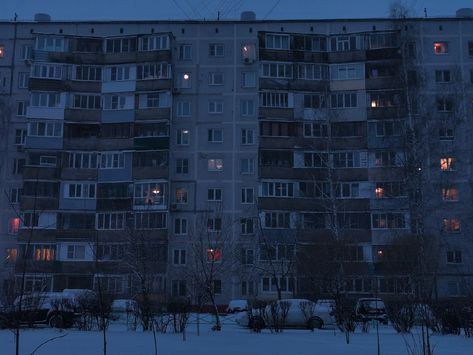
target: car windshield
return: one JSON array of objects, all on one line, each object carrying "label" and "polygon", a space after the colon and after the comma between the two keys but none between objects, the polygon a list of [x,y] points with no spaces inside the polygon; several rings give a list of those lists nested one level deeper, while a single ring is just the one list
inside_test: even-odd
[{"label": "car windshield", "polygon": [[370,310],[377,310],[384,309],[385,307],[384,302],[380,300],[364,300],[366,301],[362,301],[362,304],[365,309]]}]

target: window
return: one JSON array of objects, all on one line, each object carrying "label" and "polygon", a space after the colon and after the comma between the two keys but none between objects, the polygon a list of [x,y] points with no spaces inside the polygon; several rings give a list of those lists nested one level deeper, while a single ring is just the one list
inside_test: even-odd
[{"label": "window", "polygon": [[55,156],[40,156],[39,165],[42,166],[52,167],[56,167],[57,163],[57,157]]},{"label": "window", "polygon": [[178,60],[181,61],[188,61],[192,60],[192,46],[189,44],[182,44],[178,45]]},{"label": "window", "polygon": [[364,64],[353,63],[349,64],[336,64],[330,66],[330,76],[331,80],[357,80],[364,79]]},{"label": "window", "polygon": [[213,280],[212,283],[213,293],[217,295],[221,294],[222,292],[222,284],[221,280]]},{"label": "window", "polygon": [[188,89],[192,87],[192,76],[190,72],[180,72],[182,73],[177,73],[177,78],[176,87],[179,88],[184,89]]},{"label": "window", "polygon": [[207,251],[207,262],[221,262],[222,258],[222,251],[219,249],[212,248],[208,248]]},{"label": "window", "polygon": [[94,152],[70,152],[68,155],[68,163],[67,168],[85,169],[94,169],[98,167],[98,154]]},{"label": "window", "polygon": [[180,158],[176,159],[176,173],[179,174],[188,174],[189,172],[189,160],[185,158]]},{"label": "window", "polygon": [[241,248],[241,264],[244,265],[253,265],[254,263],[254,250],[252,249]]},{"label": "window", "polygon": [[459,192],[458,188],[454,187],[443,187],[441,191],[442,191],[442,200],[445,201],[459,201]]},{"label": "window", "polygon": [[316,152],[312,153],[306,153],[305,151],[304,156],[304,167],[313,168],[326,168],[327,166],[328,158],[328,154],[326,153],[320,153]]},{"label": "window", "polygon": [[452,251],[447,251],[447,263],[453,263],[458,264],[462,263],[462,252],[459,250],[456,250]]},{"label": "window", "polygon": [[174,297],[183,297],[187,296],[186,280],[172,280],[171,283],[171,295]]},{"label": "window", "polygon": [[241,99],[240,104],[241,116],[245,117],[254,116],[255,116],[256,112],[255,108],[255,104],[254,100],[250,99]]},{"label": "window", "polygon": [[36,50],[45,51],[56,52],[60,52],[64,51],[64,39],[60,37],[55,37],[51,36],[41,35],[36,38]]},{"label": "window", "polygon": [[150,63],[138,64],[136,70],[137,68],[137,80],[146,80],[165,79],[169,79],[171,76],[171,72],[170,65],[165,62],[161,63]]},{"label": "window", "polygon": [[221,218],[209,218],[207,221],[207,231],[210,232],[220,232],[222,228],[222,222]]},{"label": "window", "polygon": [[175,202],[179,204],[187,204],[188,202],[188,193],[187,189],[183,188],[177,188],[175,192]]},{"label": "window", "polygon": [[106,39],[105,41],[106,45],[105,49],[106,53],[112,53],[131,52],[135,52],[137,48],[137,39],[135,38],[120,38],[116,39]]},{"label": "window", "polygon": [[72,72],[75,73],[75,78],[73,75],[73,80],[82,81],[101,81],[102,79],[102,67],[98,66],[79,65],[74,67],[76,71]]},{"label": "window", "polygon": [[316,109],[325,108],[326,106],[326,100],[324,95],[322,94],[304,94],[304,108],[309,108]]},{"label": "window", "polygon": [[252,281],[241,281],[241,295],[244,296],[254,296],[255,292],[254,282]]},{"label": "window", "polygon": [[37,122],[37,120],[33,120],[35,121],[28,123],[28,136],[43,137],[62,137],[62,122],[56,122],[49,120],[46,122]]},{"label": "window", "polygon": [[144,212],[142,213],[135,213],[135,228],[139,230],[154,229],[166,229],[166,212]]},{"label": "window", "polygon": [[264,227],[267,228],[276,229],[280,229],[284,228],[285,229],[290,228],[290,213],[288,212],[264,212]]},{"label": "window", "polygon": [[250,235],[254,234],[254,219],[252,218],[241,218],[240,221],[240,234],[243,235]]},{"label": "window", "polygon": [[7,263],[13,263],[15,262],[17,258],[18,250],[15,248],[9,248],[5,249],[5,254],[4,261]]},{"label": "window", "polygon": [[98,260],[104,260],[108,261],[113,260],[122,260],[125,254],[125,245],[123,244],[112,244],[107,242],[107,244],[100,244],[96,246],[96,256]]},{"label": "window", "polygon": [[435,73],[435,81],[438,83],[443,83],[450,82],[451,80],[450,71],[448,70],[436,70]]},{"label": "window", "polygon": [[240,159],[240,173],[243,174],[253,174],[254,172],[254,159],[252,158],[244,158]]},{"label": "window", "polygon": [[293,79],[293,65],[290,63],[281,63],[272,62],[268,63],[261,63],[261,77],[266,78]]},{"label": "window", "polygon": [[384,48],[397,47],[398,45],[398,37],[396,33],[381,33],[377,34],[371,34],[369,38],[370,41],[369,46],[370,49],[377,49]]},{"label": "window", "polygon": [[210,188],[208,189],[207,200],[210,202],[218,201],[222,201],[223,190],[220,188]]},{"label": "window", "polygon": [[175,218],[174,225],[174,234],[179,235],[186,235],[187,233],[187,229],[188,223],[186,218]]},{"label": "window", "polygon": [[468,44],[468,54],[469,56],[473,56],[473,41],[469,41]]},{"label": "window", "polygon": [[29,260],[40,261],[54,261],[56,252],[56,246],[52,244],[32,244],[27,247],[24,245],[20,245],[20,256],[22,256]]},{"label": "window", "polygon": [[18,87],[19,89],[23,89],[28,88],[29,74],[30,73],[24,72],[19,72],[18,75]]},{"label": "window", "polygon": [[265,197],[294,197],[294,194],[293,183],[287,182],[262,182],[262,196]]},{"label": "window", "polygon": [[64,188],[64,198],[79,199],[94,199],[95,197],[96,185],[92,183],[65,183]]},{"label": "window", "polygon": [[8,222],[8,234],[13,235],[17,234],[20,228],[20,218],[18,217],[14,217],[16,218],[10,218]]},{"label": "window", "polygon": [[256,59],[256,45],[253,43],[246,43],[248,44],[243,44],[241,47],[242,60],[244,64],[249,64],[253,63]]},{"label": "window", "polygon": [[22,174],[23,172],[26,160],[22,158],[18,159],[19,158],[15,158],[14,160],[13,158],[13,174]]},{"label": "window", "polygon": [[309,40],[310,50],[313,52],[326,52],[327,50],[327,39],[324,37],[311,37],[313,38],[309,38]]},{"label": "window", "polygon": [[297,66],[297,78],[304,80],[327,80],[329,77],[329,67],[326,65],[315,64],[303,63],[298,63]]},{"label": "window", "polygon": [[331,50],[340,52],[341,51],[350,51],[357,50],[357,37],[355,36],[337,36],[331,38]]},{"label": "window", "polygon": [[326,224],[325,215],[322,213],[303,213],[302,216],[302,225],[303,229],[308,230],[324,229],[326,228]]},{"label": "window", "polygon": [[100,290],[105,294],[119,294],[123,293],[124,285],[125,281],[123,277],[124,276],[96,275],[94,277],[94,290],[98,290],[98,285],[100,282]]},{"label": "window", "polygon": [[169,107],[168,98],[168,94],[164,92],[151,92],[153,93],[148,93],[140,95],[139,109],[140,108],[146,109],[149,108],[158,108]]},{"label": "window", "polygon": [[10,191],[9,198],[9,202],[13,204],[16,204],[20,202],[20,199],[23,193],[23,189],[21,188],[11,188]]},{"label": "window", "polygon": [[176,116],[179,117],[190,117],[191,115],[191,105],[189,101],[178,101],[177,104]]},{"label": "window", "polygon": [[247,188],[245,187],[241,189],[241,203],[244,204],[253,204],[254,202],[254,189],[252,188]]},{"label": "window", "polygon": [[104,80],[107,81],[123,81],[130,80],[130,66],[113,66],[111,67],[106,67],[105,70],[105,75]]},{"label": "window", "polygon": [[443,218],[442,221],[442,229],[444,232],[457,233],[461,231],[461,223],[459,219],[457,218]]},{"label": "window", "polygon": [[447,54],[448,52],[448,42],[435,42],[434,45],[434,54],[437,55]]},{"label": "window", "polygon": [[456,158],[452,157],[444,157],[440,159],[440,167],[442,171],[455,171],[456,169]]},{"label": "window", "polygon": [[328,182],[314,181],[309,182],[299,182],[299,197],[306,198],[323,198],[330,197],[331,191],[330,185]]},{"label": "window", "polygon": [[222,143],[223,141],[223,129],[208,129],[208,135],[207,133],[208,141],[208,142],[213,143]]},{"label": "window", "polygon": [[290,48],[289,45],[289,35],[273,34],[266,34],[265,39],[265,48],[268,49],[288,50]]},{"label": "window", "polygon": [[[38,63],[35,63],[32,68],[31,77],[37,78],[50,79],[54,79],[61,80],[63,77],[63,66],[60,64]],[[18,73],[21,74],[23,73]]]},{"label": "window", "polygon": [[179,145],[189,145],[189,141],[190,131],[187,129],[181,128],[176,130],[176,144]]},{"label": "window", "polygon": [[101,97],[102,96],[98,95],[75,94],[73,96],[72,104],[72,108],[83,109],[100,109],[101,107]]},{"label": "window", "polygon": [[357,107],[357,93],[355,92],[340,92],[335,94],[331,94],[330,99],[331,108],[352,108]]},{"label": "window", "polygon": [[127,99],[133,100],[133,96],[117,95],[105,95],[104,98],[104,110],[122,110],[127,108],[131,108],[132,107],[127,107]]},{"label": "window", "polygon": [[304,137],[316,138],[317,137],[327,137],[328,135],[328,125],[325,123],[311,122],[313,123],[304,123]]},{"label": "window", "polygon": [[4,45],[0,45],[0,59],[5,57],[5,47]]},{"label": "window", "polygon": [[443,141],[455,140],[454,139],[454,128],[452,127],[445,127],[445,126],[439,128],[439,139]]},{"label": "window", "polygon": [[241,129],[241,141],[240,141],[242,145],[251,145],[255,144],[255,131],[254,129],[250,129],[244,128],[246,129]]},{"label": "window", "polygon": [[440,112],[452,112],[453,110],[453,99],[449,98],[441,97],[443,98],[437,98],[436,103],[437,111]]},{"label": "window", "polygon": [[18,101],[17,104],[17,116],[26,116],[27,109],[28,105],[28,102],[26,101]]},{"label": "window", "polygon": [[392,167],[397,166],[396,152],[376,152],[375,155],[375,167]]},{"label": "window", "polygon": [[252,88],[256,87],[256,72],[243,72],[242,86],[245,88]]},{"label": "window", "polygon": [[261,92],[260,95],[260,102],[262,107],[283,108],[287,108],[292,107],[292,102],[290,106],[289,101],[289,93],[285,92]]},{"label": "window", "polygon": [[209,44],[209,56],[212,57],[223,57],[224,55],[224,45],[222,44]]},{"label": "window", "polygon": [[148,209],[153,207],[160,208],[166,208],[166,194],[167,184],[163,182],[144,182],[140,183],[134,183],[134,204],[135,208],[143,208]]},{"label": "window", "polygon": [[336,183],[335,186],[335,196],[338,198],[355,198],[359,197],[359,183]]},{"label": "window", "polygon": [[100,168],[103,169],[123,169],[125,166],[125,156],[123,152],[103,152],[100,154],[101,158]]},{"label": "window", "polygon": [[379,92],[375,93],[368,93],[369,101],[368,106],[373,109],[379,108],[390,107],[394,107],[399,105],[401,100],[400,94],[396,92]]},{"label": "window", "polygon": [[27,131],[24,129],[16,129],[15,132],[15,143],[13,143],[17,146],[24,146],[25,144],[26,135]]},{"label": "window", "polygon": [[208,113],[211,114],[219,114],[223,113],[223,101],[217,100],[210,100],[208,106]]},{"label": "window", "polygon": [[109,212],[105,213],[97,213],[97,230],[119,230],[124,229],[125,225],[125,214],[122,212]]},{"label": "window", "polygon": [[224,74],[220,72],[213,72],[209,73],[209,85],[214,86],[223,85],[224,81]]},{"label": "window", "polygon": [[139,39],[139,47],[140,51],[149,51],[162,50],[169,49],[169,39],[168,35],[152,35],[148,36],[144,36]]},{"label": "window", "polygon": [[36,107],[47,107],[51,108],[60,106],[60,95],[59,93],[51,92],[32,92],[31,95],[31,106]]},{"label": "window", "polygon": [[384,198],[391,198],[406,197],[407,195],[406,186],[404,182],[398,181],[396,182],[377,182],[375,189],[375,195],[377,199]]},{"label": "window", "polygon": [[373,229],[402,229],[406,228],[405,218],[404,214],[400,213],[372,213],[372,223]]},{"label": "window", "polygon": [[402,132],[402,122],[398,121],[379,121],[377,122],[376,123],[376,136],[378,137],[382,137],[401,136]]},{"label": "window", "polygon": [[223,159],[208,159],[207,163],[208,169],[208,171],[223,171],[224,164],[223,163]]},{"label": "window", "polygon": [[270,292],[272,293],[277,292],[278,287],[283,292],[293,292],[295,287],[295,282],[294,278],[290,277],[263,277],[261,282],[262,284],[262,292]]},{"label": "window", "polygon": [[[21,58],[24,60],[29,60],[33,59],[33,47],[30,45],[23,45],[22,47],[22,51]],[[1,58],[1,53],[0,56]]]},{"label": "window", "polygon": [[185,265],[186,263],[186,250],[173,250],[173,265]]},{"label": "window", "polygon": [[85,246],[81,245],[68,245],[67,248],[67,259],[84,260],[85,258]]}]

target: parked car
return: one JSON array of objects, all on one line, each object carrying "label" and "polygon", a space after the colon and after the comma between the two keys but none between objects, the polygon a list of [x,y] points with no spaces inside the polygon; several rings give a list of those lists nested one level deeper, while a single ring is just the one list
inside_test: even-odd
[{"label": "parked car", "polygon": [[[82,295],[84,290],[70,292],[70,290],[65,290],[62,292],[37,292],[25,295],[16,298],[11,306],[4,307],[0,312],[0,328],[11,327],[18,319],[22,325],[28,325],[45,324],[57,328],[64,328],[71,327],[74,322],[75,314],[74,309],[79,295]],[[21,311],[20,308],[20,301],[21,303]]]},{"label": "parked car", "polygon": [[[247,327],[254,328],[263,328],[267,326],[275,326],[274,321],[280,321],[284,323],[279,325],[285,328],[304,328],[308,329],[321,328],[325,325],[324,321],[316,312],[316,307],[314,302],[306,299],[286,299],[276,301],[259,310],[254,309],[244,313],[240,313],[236,319],[237,324]],[[286,312],[285,319],[283,319],[285,314]]]},{"label": "parked car", "polygon": [[315,304],[315,314],[322,319],[323,322],[323,326],[332,325],[336,325],[336,321],[334,313],[336,304],[335,305],[335,300],[331,299],[319,299]]},{"label": "parked car", "polygon": [[355,309],[355,315],[358,321],[365,322],[373,320],[377,320],[384,324],[388,324],[388,318],[384,301],[378,298],[360,298],[357,302]]},{"label": "parked car", "polygon": [[231,300],[228,305],[226,309],[226,312],[229,313],[243,312],[248,310],[248,301],[246,300]]}]

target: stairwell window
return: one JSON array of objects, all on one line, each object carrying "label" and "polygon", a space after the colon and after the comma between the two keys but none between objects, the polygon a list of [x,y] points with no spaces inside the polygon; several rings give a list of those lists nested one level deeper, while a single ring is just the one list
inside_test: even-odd
[{"label": "stairwell window", "polygon": [[224,55],[224,44],[220,44],[212,43],[214,44],[209,44],[209,56],[212,57],[223,57]]}]

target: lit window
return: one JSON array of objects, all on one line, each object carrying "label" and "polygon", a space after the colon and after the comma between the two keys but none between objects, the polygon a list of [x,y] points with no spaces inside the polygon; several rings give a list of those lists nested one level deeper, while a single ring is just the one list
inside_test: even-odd
[{"label": "lit window", "polygon": [[188,200],[188,191],[184,188],[177,188],[176,191],[176,203],[183,204],[187,204]]},{"label": "lit window", "polygon": [[17,218],[12,218],[9,220],[8,233],[11,234],[17,234],[20,226],[20,218],[16,217]]},{"label": "lit window", "polygon": [[5,54],[5,49],[3,45],[1,45],[0,48],[0,58],[3,58]]},{"label": "lit window", "polygon": [[442,227],[443,231],[448,232],[460,232],[461,230],[461,223],[459,219],[455,218],[444,218],[442,221]]},{"label": "lit window", "polygon": [[434,45],[434,53],[437,55],[443,54],[447,54],[448,52],[448,42],[435,42]]},{"label": "lit window", "polygon": [[6,249],[5,252],[5,262],[15,262],[17,257],[17,250],[16,248],[12,248],[10,249]]},{"label": "lit window", "polygon": [[383,198],[384,196],[384,189],[381,187],[376,187],[375,191],[376,197],[377,198]]},{"label": "lit window", "polygon": [[222,253],[220,249],[216,249],[210,248],[208,249],[207,250],[207,261],[210,262],[220,262],[222,257]]},{"label": "lit window", "polygon": [[222,171],[223,169],[223,159],[208,159],[208,171]]},{"label": "lit window", "polygon": [[445,201],[458,201],[459,199],[459,191],[457,188],[449,187],[445,187],[443,188],[442,189],[442,199]]},{"label": "lit window", "polygon": [[445,157],[440,159],[440,166],[442,171],[454,171],[456,168],[456,159],[452,157]]}]

